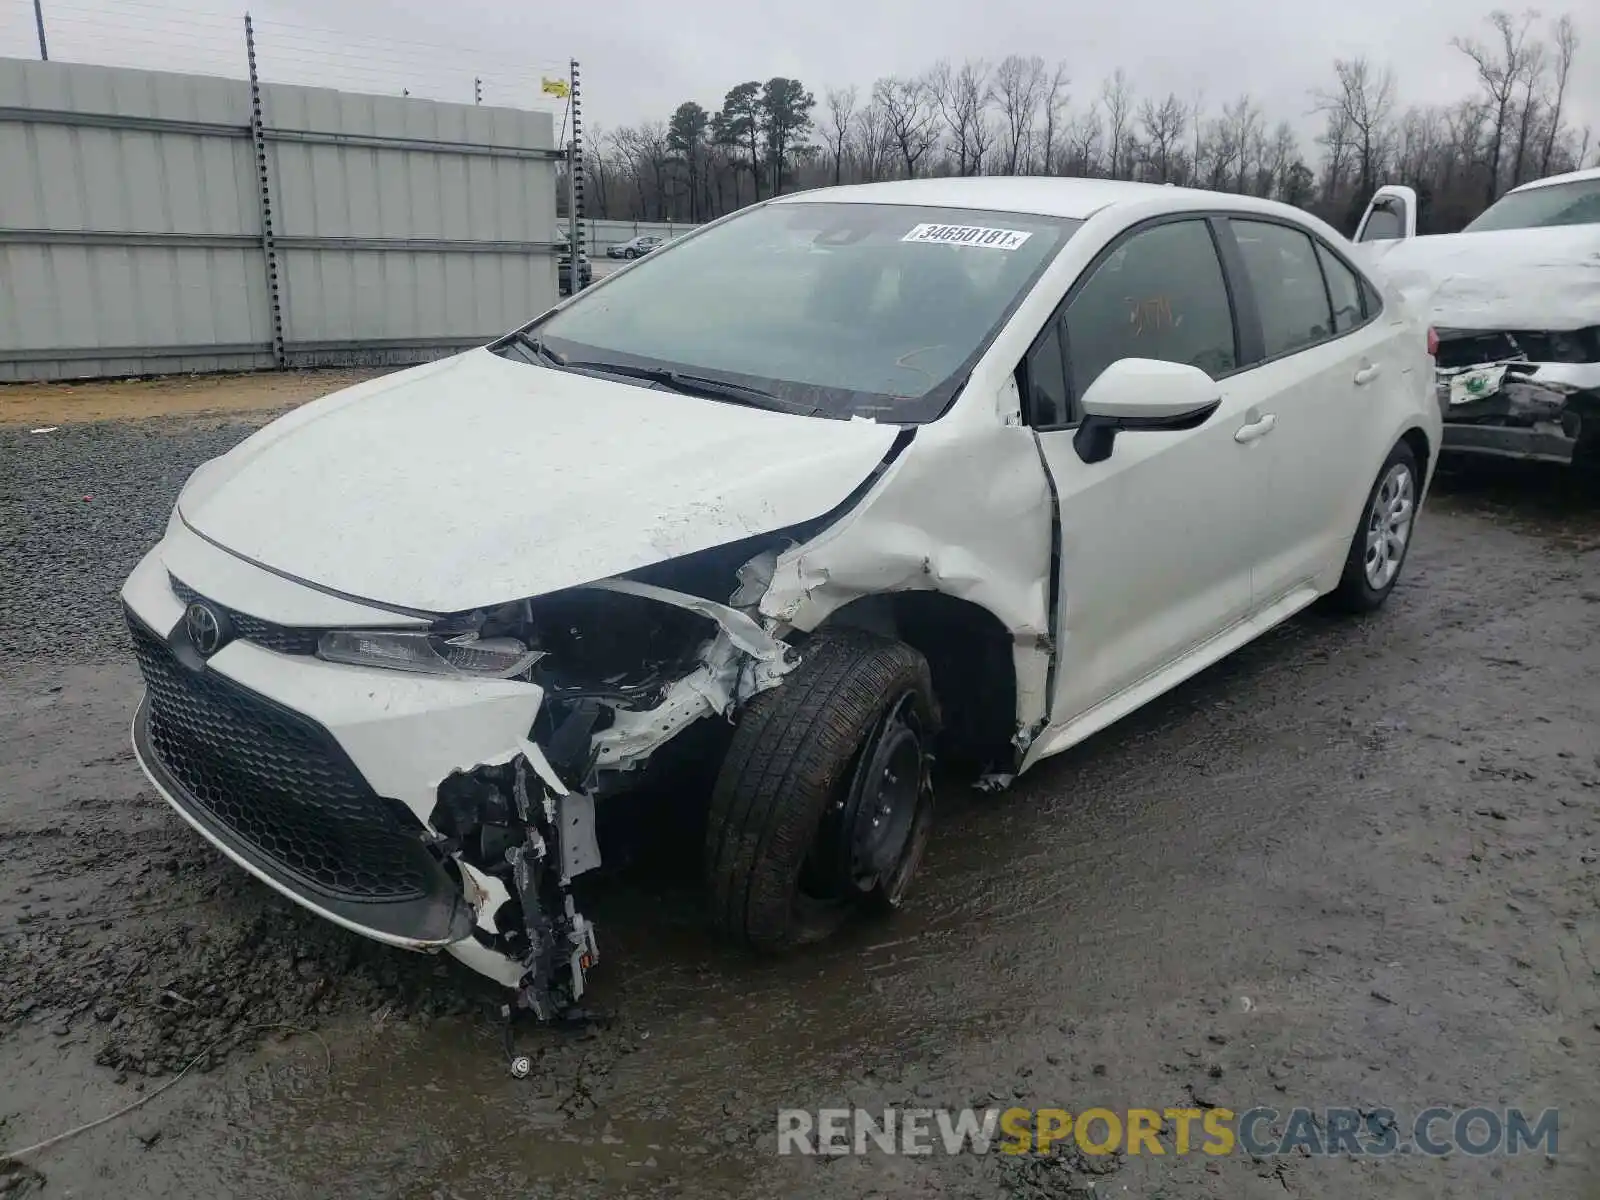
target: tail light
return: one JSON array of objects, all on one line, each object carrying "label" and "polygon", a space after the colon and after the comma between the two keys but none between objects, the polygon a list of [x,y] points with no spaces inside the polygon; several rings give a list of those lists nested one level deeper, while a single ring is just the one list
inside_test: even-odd
[{"label": "tail light", "polygon": [[1439,350],[1439,339],[1435,328],[1430,325],[1427,330],[1427,351],[1429,356],[1436,358]]}]

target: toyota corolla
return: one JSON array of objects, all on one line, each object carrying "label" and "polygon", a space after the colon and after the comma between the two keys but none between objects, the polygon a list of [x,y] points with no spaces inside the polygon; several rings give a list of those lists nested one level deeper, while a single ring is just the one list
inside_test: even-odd
[{"label": "toyota corolla", "polygon": [[1078,742],[1321,597],[1350,611],[1376,610],[1396,586],[1440,441],[1428,334],[1331,228],[1298,210],[1254,198],[1103,181],[1000,178],[914,181],[786,195],[701,228],[486,347],[340,391],[275,421],[192,474],[164,533],[121,592],[147,691],[134,719],[133,745],[153,785],[194,828],[245,870],[331,921],[398,947],[449,951],[549,1017],[577,1003],[600,945],[571,884],[607,859],[603,817],[691,732],[719,756],[705,808],[704,880],[714,927],[742,944],[772,950],[823,937],[863,906],[901,903],[929,835],[935,754],[993,787]]}]

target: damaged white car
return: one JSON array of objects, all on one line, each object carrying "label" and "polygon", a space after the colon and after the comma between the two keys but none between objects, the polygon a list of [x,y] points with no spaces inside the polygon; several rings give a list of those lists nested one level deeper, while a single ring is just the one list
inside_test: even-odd
[{"label": "damaged white car", "polygon": [[1378,189],[1355,236],[1370,264],[1386,275],[1435,326],[1438,395],[1444,418],[1445,450],[1600,467],[1600,167],[1529,182],[1505,194],[1458,234],[1417,236],[1418,196],[1412,188],[1394,185]]},{"label": "damaged white car", "polygon": [[487,347],[343,390],[277,420],[192,474],[164,534],[121,592],[147,691],[133,723],[136,754],[154,786],[216,847],[271,886],[340,925],[401,947],[448,950],[546,1017],[575,1006],[599,950],[571,884],[603,861],[602,817],[691,734],[718,757],[705,812],[704,871],[714,925],[740,943],[771,950],[823,936],[861,904],[898,905],[928,838],[935,752],[998,784],[1084,738],[1328,593],[1354,610],[1375,609],[1395,587],[1440,439],[1424,328],[1350,259],[1348,243],[1307,214],[1265,201],[1154,186],[1054,179],[960,179],[863,186],[782,197],[701,228]]}]

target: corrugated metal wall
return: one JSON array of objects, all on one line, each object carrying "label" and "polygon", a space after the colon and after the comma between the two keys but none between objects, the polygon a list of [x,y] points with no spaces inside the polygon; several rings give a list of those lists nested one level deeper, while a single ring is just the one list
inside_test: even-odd
[{"label": "corrugated metal wall", "polygon": [[[0,381],[306,365],[411,362],[479,343],[548,307],[556,301],[555,162],[550,114],[274,85],[262,85],[258,123],[247,83],[208,77],[0,59]],[[264,240],[262,191],[254,136],[258,125],[265,151],[272,239]]]}]

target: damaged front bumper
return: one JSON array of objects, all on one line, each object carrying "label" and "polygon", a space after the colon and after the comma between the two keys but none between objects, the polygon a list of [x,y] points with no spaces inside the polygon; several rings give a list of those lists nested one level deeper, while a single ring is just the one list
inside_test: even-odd
[{"label": "damaged front bumper", "polygon": [[1448,451],[1572,465],[1581,445],[1592,444],[1600,433],[1600,362],[1534,362],[1520,357],[1437,368],[1438,399],[1444,423],[1444,448]]},{"label": "damaged front bumper", "polygon": [[[467,679],[346,665],[266,647],[243,628],[207,658],[199,655],[159,545],[138,566],[123,588],[124,611],[147,688],[132,730],[135,752],[149,780],[187,822],[234,862],[279,892],[330,921],[384,943],[420,951],[446,950],[471,968],[515,990],[518,1005],[548,1019],[576,1006],[599,952],[595,931],[574,903],[571,881],[601,863],[594,802],[690,725],[708,716],[730,716],[738,704],[779,681],[791,665],[786,646],[738,609],[623,579],[591,585],[594,591],[672,606],[704,618],[705,640],[675,661],[676,674],[622,696],[589,689],[563,695],[526,679]],[[204,596],[204,580],[183,583]]]}]

